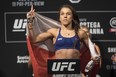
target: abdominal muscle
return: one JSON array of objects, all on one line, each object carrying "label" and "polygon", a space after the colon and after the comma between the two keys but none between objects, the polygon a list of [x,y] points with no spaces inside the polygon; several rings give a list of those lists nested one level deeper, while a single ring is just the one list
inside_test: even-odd
[{"label": "abdominal muscle", "polygon": [[59,51],[58,49],[55,53],[55,58],[60,59],[75,59],[75,58],[79,59],[80,55],[80,54],[79,50],[73,49],[60,49]]}]

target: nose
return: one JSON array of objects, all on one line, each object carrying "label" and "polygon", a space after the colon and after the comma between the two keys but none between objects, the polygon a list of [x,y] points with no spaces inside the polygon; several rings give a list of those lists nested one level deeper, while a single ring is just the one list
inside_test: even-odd
[{"label": "nose", "polygon": [[67,18],[67,14],[64,14],[64,18]]}]

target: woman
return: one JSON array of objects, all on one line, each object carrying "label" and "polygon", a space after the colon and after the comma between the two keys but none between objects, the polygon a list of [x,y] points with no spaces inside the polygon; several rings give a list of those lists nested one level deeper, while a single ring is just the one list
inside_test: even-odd
[{"label": "woman", "polygon": [[[76,11],[69,5],[64,5],[60,8],[59,13],[59,20],[61,24],[61,27],[59,28],[52,28],[38,35],[34,35],[33,29],[32,20],[34,18],[35,14],[35,9],[33,9],[33,6],[32,6],[30,11],[27,14],[28,23],[29,35],[31,39],[32,44],[33,43],[36,43],[44,41],[50,38],[52,39],[55,50],[55,58],[58,59],[72,59],[76,58],[79,59],[80,57],[80,42],[84,42],[89,48],[93,58],[98,57],[95,53],[94,46],[93,48],[90,44],[92,44],[92,43],[88,36],[85,32],[86,31],[81,30],[80,28],[78,16],[76,15]],[[91,48],[89,47],[91,46]]]},{"label": "woman", "polygon": [[[100,68],[101,64],[101,59],[99,63],[99,61],[96,61],[93,67],[89,72],[90,73],[86,73],[85,70],[85,68],[87,64],[92,58],[91,59],[91,54],[88,47],[83,43],[81,45],[81,51],[80,49],[81,57],[80,55],[81,63],[81,70],[83,77],[86,77],[86,75],[89,75],[89,77],[96,77],[96,75],[98,72]],[[80,28],[85,31],[90,38],[91,38],[90,31],[89,33],[89,28],[87,26],[83,25],[82,24]],[[94,43],[95,48],[97,52],[96,52],[99,56],[100,54],[100,50],[99,46]]]}]

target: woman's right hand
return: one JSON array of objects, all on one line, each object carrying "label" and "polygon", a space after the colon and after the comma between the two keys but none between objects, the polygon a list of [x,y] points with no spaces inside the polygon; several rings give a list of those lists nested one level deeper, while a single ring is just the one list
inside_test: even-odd
[{"label": "woman's right hand", "polygon": [[35,9],[33,9],[33,5],[32,4],[31,9],[27,14],[27,19],[32,18],[34,18],[35,14]]}]

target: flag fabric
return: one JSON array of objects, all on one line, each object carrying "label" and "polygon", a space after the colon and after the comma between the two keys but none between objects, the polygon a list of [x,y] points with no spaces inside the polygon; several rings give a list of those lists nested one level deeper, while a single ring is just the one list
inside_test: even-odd
[{"label": "flag fabric", "polygon": [[[81,65],[80,63],[81,67],[81,72],[86,75],[86,72],[84,71],[87,64],[91,59],[91,54],[88,47],[84,46],[83,46],[80,51],[81,53],[80,59],[81,63],[80,61]],[[98,63],[99,64],[95,64],[91,70],[90,70],[88,74],[89,74],[89,77],[96,77],[96,75],[98,72],[100,68],[100,64]]]},{"label": "flag fabric", "polygon": [[[29,53],[30,59],[31,57],[32,66],[34,77],[52,77],[52,75],[48,74],[47,71],[47,60],[50,59],[55,59],[54,54],[54,49],[53,44],[51,39],[49,39],[43,42],[35,44],[32,44],[32,43],[29,36],[29,31],[27,27],[28,25],[26,27],[26,38],[27,46]],[[47,17],[37,13],[35,13],[35,15],[34,20],[32,24],[33,26],[32,25],[35,35],[38,34],[39,34],[46,31],[51,28],[58,28],[60,27],[60,23],[59,22]]]},{"label": "flag fabric", "polygon": [[27,37],[26,41],[27,39],[27,43],[30,59],[31,57],[32,66],[34,77],[52,77],[52,75],[48,74],[47,71],[47,60],[50,59],[56,59],[54,57],[54,53],[52,52],[50,52],[42,48],[41,48],[38,46],[31,44],[29,37]]}]

